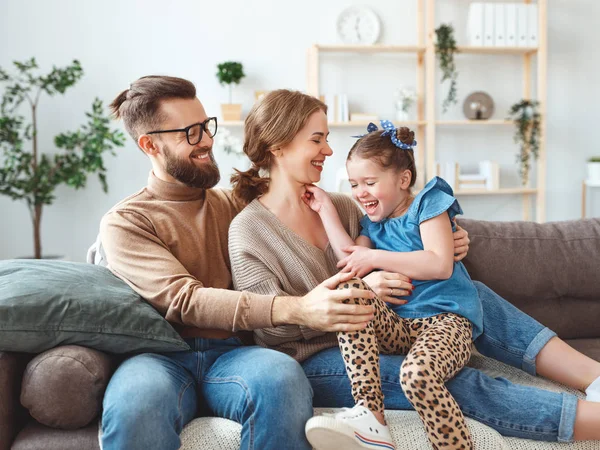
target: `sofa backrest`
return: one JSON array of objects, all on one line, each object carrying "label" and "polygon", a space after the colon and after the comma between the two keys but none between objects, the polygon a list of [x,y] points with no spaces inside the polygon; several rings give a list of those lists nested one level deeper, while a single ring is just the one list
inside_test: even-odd
[{"label": "sofa backrest", "polygon": [[473,280],[481,281],[516,306],[556,332],[563,339],[600,337],[600,219],[587,219],[539,224],[532,222],[493,222],[465,219],[460,219],[459,224],[468,231],[471,241],[469,254],[463,261]]}]

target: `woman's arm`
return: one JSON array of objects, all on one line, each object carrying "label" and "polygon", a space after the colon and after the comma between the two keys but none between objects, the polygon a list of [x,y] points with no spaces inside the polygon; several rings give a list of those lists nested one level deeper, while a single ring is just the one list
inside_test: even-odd
[{"label": "woman's arm", "polygon": [[303,197],[304,202],[314,211],[318,213],[324,226],[326,232],[331,246],[339,261],[349,255],[348,248],[355,245],[370,247],[371,245],[370,240],[364,236],[359,236],[356,242],[349,236],[342,223],[338,213],[330,197],[324,190],[312,185],[306,185],[306,191]]},{"label": "woman's arm", "polygon": [[351,248],[352,253],[338,263],[338,267],[343,267],[343,272],[350,272],[360,276],[373,270],[377,269],[404,274],[410,278],[420,280],[447,279],[452,275],[454,260],[454,242],[452,230],[450,226],[448,212],[444,213],[421,223],[420,232],[424,247],[423,251],[401,252],[395,252],[365,249],[356,246]]}]

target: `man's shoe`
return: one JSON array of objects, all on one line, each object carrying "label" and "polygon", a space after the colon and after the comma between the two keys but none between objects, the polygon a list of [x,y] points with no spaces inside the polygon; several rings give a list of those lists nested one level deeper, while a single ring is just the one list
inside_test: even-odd
[{"label": "man's shoe", "polygon": [[318,450],[361,450],[365,449],[380,450],[396,450],[395,445],[387,426],[380,424],[371,411],[360,404],[351,409],[346,408],[335,414],[328,414],[313,417],[306,422],[305,431],[307,438],[313,447]]}]

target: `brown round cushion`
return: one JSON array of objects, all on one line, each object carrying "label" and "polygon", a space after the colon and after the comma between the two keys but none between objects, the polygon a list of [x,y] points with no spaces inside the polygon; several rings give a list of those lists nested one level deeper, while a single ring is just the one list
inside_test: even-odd
[{"label": "brown round cushion", "polygon": [[77,429],[88,425],[98,414],[101,409],[104,392],[112,373],[113,365],[109,356],[103,352],[75,345],[68,345],[54,348],[38,355],[29,362],[24,374],[21,393],[21,404],[29,410],[32,417],[46,426],[65,429]]}]

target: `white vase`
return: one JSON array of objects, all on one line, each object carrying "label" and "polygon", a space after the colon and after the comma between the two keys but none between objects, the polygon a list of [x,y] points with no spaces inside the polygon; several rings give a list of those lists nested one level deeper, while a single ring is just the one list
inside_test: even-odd
[{"label": "white vase", "polygon": [[587,180],[591,182],[595,182],[600,183],[600,162],[588,162],[587,165]]},{"label": "white vase", "polygon": [[396,120],[399,122],[405,122],[409,120],[409,117],[408,112],[404,111],[401,109],[397,109],[396,112]]}]

